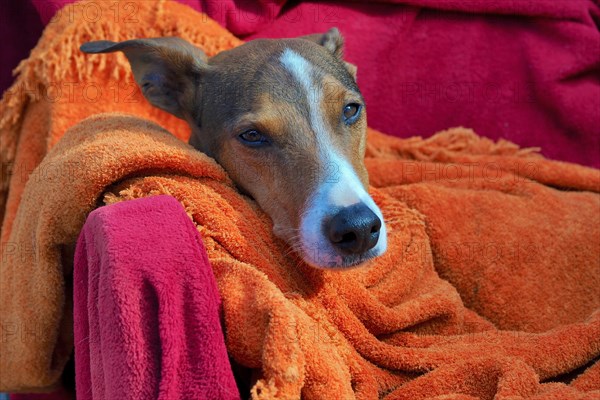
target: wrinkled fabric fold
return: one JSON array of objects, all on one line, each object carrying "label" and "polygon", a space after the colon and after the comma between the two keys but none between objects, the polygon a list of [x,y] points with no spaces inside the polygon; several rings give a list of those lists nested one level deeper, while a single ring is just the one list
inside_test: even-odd
[{"label": "wrinkled fabric fold", "polygon": [[[12,285],[21,285],[19,296],[11,296],[10,308],[18,318],[35,305],[35,314],[26,315],[66,333],[61,311],[32,296],[32,282],[59,282],[64,270],[57,255],[61,244],[74,241],[88,213],[98,206],[167,193],[179,201],[201,235],[222,297],[226,349],[236,362],[255,371],[252,398],[419,398],[457,394],[482,398],[493,394],[531,398],[546,393],[575,398],[599,390],[582,375],[576,379],[587,384],[543,383],[594,362],[600,351],[600,323],[596,246],[600,177],[597,170],[549,161],[506,142],[494,143],[460,127],[443,132],[430,139],[393,139],[370,129],[366,161],[374,186],[370,189],[389,226],[389,252],[359,268],[343,271],[317,270],[307,265],[272,234],[272,222],[250,199],[238,193],[226,174],[214,161],[183,143],[153,123],[126,115],[104,114],[87,119],[66,133],[40,165],[66,165],[78,161],[85,166],[72,176],[60,175],[50,182],[28,184],[11,238],[15,242],[25,241],[34,229],[40,233],[41,258],[32,260],[29,253],[8,254],[9,265],[22,268],[22,274],[13,274]],[[519,243],[534,240],[525,260],[504,252],[494,260],[477,257],[456,258],[444,253],[444,244],[474,241],[511,245],[502,235],[522,234],[533,225],[527,236],[519,236]],[[507,162],[527,161],[537,167],[521,176],[496,164],[494,180],[484,173],[487,160],[493,164],[500,158]],[[432,165],[447,169],[471,164],[472,174],[457,180],[432,175]],[[31,361],[42,354],[55,358],[66,351],[43,341],[26,349]],[[406,163],[427,163],[428,173],[417,181],[403,178]],[[65,297],[60,285],[38,286],[37,296],[58,301]],[[564,191],[551,187],[562,180],[549,172],[555,167],[568,169],[573,183]],[[18,347],[7,348],[14,369],[26,360]],[[545,233],[560,223],[571,228],[563,232]],[[501,229],[493,214],[503,210]],[[377,171],[378,159],[387,163],[388,169]],[[27,218],[37,221],[34,225],[19,222]],[[569,254],[547,257],[554,252]],[[459,161],[468,156],[470,164]],[[59,336],[58,343],[69,341]]]}]

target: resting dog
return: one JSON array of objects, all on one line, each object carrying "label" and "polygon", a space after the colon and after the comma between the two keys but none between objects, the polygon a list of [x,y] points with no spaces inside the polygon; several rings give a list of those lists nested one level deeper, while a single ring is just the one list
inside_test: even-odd
[{"label": "resting dog", "polygon": [[312,266],[327,268],[340,268],[354,266],[384,253],[387,245],[386,228],[381,212],[367,192],[368,176],[363,161],[366,143],[366,115],[364,101],[356,84],[356,68],[342,60],[343,38],[335,27],[324,34],[277,40],[255,40],[208,58],[202,51],[184,40],[172,37],[130,40],[121,42],[97,41],[84,44],[80,50],[89,53],[105,53],[122,51],[130,62],[136,82],[149,103],[186,121],[192,129],[190,145],[216,159],[240,189],[253,197],[273,221],[275,234],[288,243]]}]

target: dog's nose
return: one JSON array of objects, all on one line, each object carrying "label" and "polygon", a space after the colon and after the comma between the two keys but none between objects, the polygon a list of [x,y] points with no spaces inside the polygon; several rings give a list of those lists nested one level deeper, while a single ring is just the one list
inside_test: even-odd
[{"label": "dog's nose", "polygon": [[377,244],[382,223],[378,216],[368,207],[363,203],[360,203],[344,208],[340,211],[331,219],[326,227],[326,233],[333,246],[347,254],[358,254],[363,253],[372,248]]}]

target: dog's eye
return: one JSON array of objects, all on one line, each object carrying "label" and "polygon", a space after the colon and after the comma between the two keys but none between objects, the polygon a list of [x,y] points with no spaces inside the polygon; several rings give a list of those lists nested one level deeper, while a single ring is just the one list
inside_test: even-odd
[{"label": "dog's eye", "polygon": [[240,140],[245,144],[249,146],[256,147],[264,145],[268,143],[268,141],[266,137],[256,130],[247,130],[239,135]]},{"label": "dog's eye", "polygon": [[360,114],[361,108],[360,104],[354,103],[349,103],[344,107],[343,112],[344,121],[348,124],[351,124],[357,120]]}]

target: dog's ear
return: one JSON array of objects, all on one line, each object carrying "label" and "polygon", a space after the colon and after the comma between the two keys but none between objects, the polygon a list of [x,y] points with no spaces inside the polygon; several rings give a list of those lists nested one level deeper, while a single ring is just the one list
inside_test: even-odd
[{"label": "dog's ear", "polygon": [[151,104],[185,120],[187,114],[192,114],[198,87],[198,81],[201,76],[208,68],[206,55],[202,51],[183,39],[175,37],[164,37],[162,38],[128,40],[123,42],[101,41],[96,41],[83,44],[80,48],[82,52],[95,54],[122,51],[130,62],[134,77],[143,94]]},{"label": "dog's ear", "polygon": [[341,34],[337,28],[333,27],[326,32],[322,34],[313,34],[300,37],[301,39],[305,39],[316,43],[324,47],[336,57],[340,60],[343,60],[344,40]]},{"label": "dog's ear", "polygon": [[356,79],[357,67],[354,65],[343,60],[344,50],[344,39],[339,31],[335,26],[322,34],[313,34],[300,37],[300,38],[312,41],[326,48],[330,52],[339,60],[344,63],[350,74]]}]

